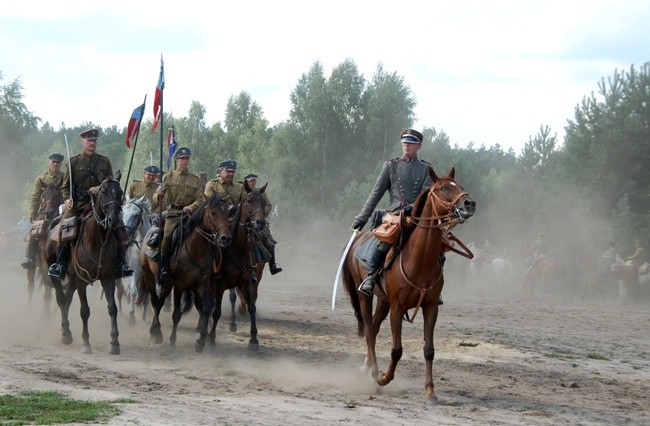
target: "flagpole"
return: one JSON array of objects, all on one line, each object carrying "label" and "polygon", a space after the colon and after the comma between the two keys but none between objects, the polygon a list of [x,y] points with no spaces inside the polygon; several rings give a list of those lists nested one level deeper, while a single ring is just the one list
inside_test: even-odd
[{"label": "flagpole", "polygon": [[[126,189],[123,193],[122,202],[123,205],[126,193],[128,189],[128,184],[134,158],[135,151],[137,146],[137,142],[139,134],[140,128],[140,124],[139,122],[135,137],[131,157],[124,188]],[[142,105],[141,122],[144,115],[144,107],[146,104],[146,97],[147,97],[146,93]],[[127,131],[128,133],[128,128]]]},{"label": "flagpole", "polygon": [[[161,52],[161,71],[162,81],[160,97],[160,148],[159,169],[161,174],[160,179],[160,187],[162,187],[162,183],[163,177],[162,173],[163,167],[163,140],[164,118],[164,107],[163,109],[165,80],[164,75],[164,67],[163,58]],[[158,265],[156,277],[157,284],[157,293],[160,286],[160,276],[161,276],[163,249],[161,244],[160,251],[160,260]],[[164,195],[159,199],[158,208],[158,221],[159,227],[163,225],[162,208]]]}]

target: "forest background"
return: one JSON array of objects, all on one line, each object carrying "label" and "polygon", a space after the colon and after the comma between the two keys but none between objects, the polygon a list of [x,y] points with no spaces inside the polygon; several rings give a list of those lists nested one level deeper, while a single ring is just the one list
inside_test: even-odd
[{"label": "forest background", "polygon": [[[568,117],[563,141],[540,119],[540,128],[533,129],[521,152],[505,151],[498,145],[486,147],[477,140],[464,147],[452,142],[443,129],[437,129],[434,123],[422,129],[426,139],[418,157],[430,162],[440,176],[455,167],[457,180],[477,202],[477,215],[454,232],[464,240],[489,241],[506,256],[514,257],[541,232],[545,234],[553,252],[566,258],[599,254],[613,240],[622,254],[631,254],[636,238],[648,246],[650,231],[650,62],[638,67],[615,71],[595,84],[593,92],[576,101],[574,117]],[[206,110],[199,100],[193,101],[186,116],[164,115],[164,136],[173,123],[179,145],[189,147],[193,153],[191,172],[207,172],[209,180],[216,177],[217,164],[226,158],[238,161],[238,179],[251,171],[259,175],[258,183],[269,182],[268,193],[277,210],[274,225],[296,235],[316,221],[326,220],[330,229],[340,234],[344,245],[350,224],[370,192],[383,162],[400,154],[399,132],[415,123],[414,111],[418,96],[397,72],[386,71],[381,63],[368,81],[359,71],[353,59],[347,59],[326,75],[319,61],[303,74],[290,94],[291,108],[288,120],[271,125],[251,95],[244,91],[228,98],[224,122],[205,123]],[[125,122],[103,129],[90,122],[54,125],[35,116],[23,101],[23,88],[19,78],[7,83],[0,69],[0,141],[3,151],[0,161],[0,221],[4,230],[26,216],[27,200],[36,175],[47,169],[47,156],[54,151],[65,154],[64,135],[69,139],[71,156],[80,152],[78,133],[90,127],[100,128],[98,152],[111,158],[114,171],[120,169],[125,178],[133,150],[125,148],[126,127],[131,111],[124,111]],[[143,168],[149,164],[159,165],[159,132],[151,133],[152,118],[143,121],[136,147],[130,181],[141,178]],[[151,111],[151,99],[146,106],[145,118]],[[167,112],[174,106],[164,105]]]}]

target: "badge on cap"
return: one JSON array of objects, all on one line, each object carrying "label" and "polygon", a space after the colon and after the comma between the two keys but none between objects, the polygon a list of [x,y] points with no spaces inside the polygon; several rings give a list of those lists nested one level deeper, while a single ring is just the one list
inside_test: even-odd
[{"label": "badge on cap", "polygon": [[233,160],[225,160],[219,163],[219,168],[224,169],[230,169],[235,170],[237,167],[237,162]]}]

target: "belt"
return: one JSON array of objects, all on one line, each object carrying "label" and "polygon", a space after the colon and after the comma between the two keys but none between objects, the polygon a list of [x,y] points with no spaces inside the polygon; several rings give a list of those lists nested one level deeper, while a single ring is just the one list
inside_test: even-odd
[{"label": "belt", "polygon": [[181,210],[185,207],[187,206],[185,205],[172,204],[169,206],[173,209],[177,210]]}]

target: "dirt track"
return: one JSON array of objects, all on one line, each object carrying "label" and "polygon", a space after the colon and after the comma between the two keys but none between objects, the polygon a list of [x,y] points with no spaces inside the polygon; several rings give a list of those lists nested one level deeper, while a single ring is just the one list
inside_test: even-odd
[{"label": "dirt track", "polygon": [[[109,325],[104,300],[100,300],[97,284],[90,292],[92,355],[81,355],[79,307],[76,297],[71,309],[73,342],[69,347],[61,344],[58,311],[44,318],[41,288],[28,308],[24,275],[15,259],[0,261],[3,296],[0,306],[0,393],[56,388],[75,398],[96,399],[130,398],[138,402],[119,405],[124,412],[108,424],[432,424],[455,425],[516,424],[539,425],[574,424],[650,424],[650,340],[648,336],[650,305],[617,306],[614,300],[581,304],[530,300],[519,290],[491,298],[489,288],[476,286],[460,290],[448,281],[435,335],[434,383],[441,403],[434,407],[424,405],[421,318],[404,329],[404,355],[398,367],[396,381],[381,389],[374,385],[369,376],[358,369],[364,358],[365,342],[355,336],[356,323],[346,295],[339,291],[336,311],[330,309],[332,287],[339,247],[318,261],[311,250],[286,247],[279,253],[286,270],[280,276],[264,276],[258,306],[260,352],[252,353],[247,349],[249,321],[246,316],[238,316],[238,332],[230,334],[226,317],[219,323],[216,350],[197,355],[193,350],[195,313],[182,319],[176,351],[167,346],[172,314],[163,313],[164,344],[158,346],[149,341],[147,321],[129,325],[123,316],[119,323],[122,355],[108,355]],[[386,369],[390,353],[389,328],[383,327],[378,348],[380,368]]]}]

